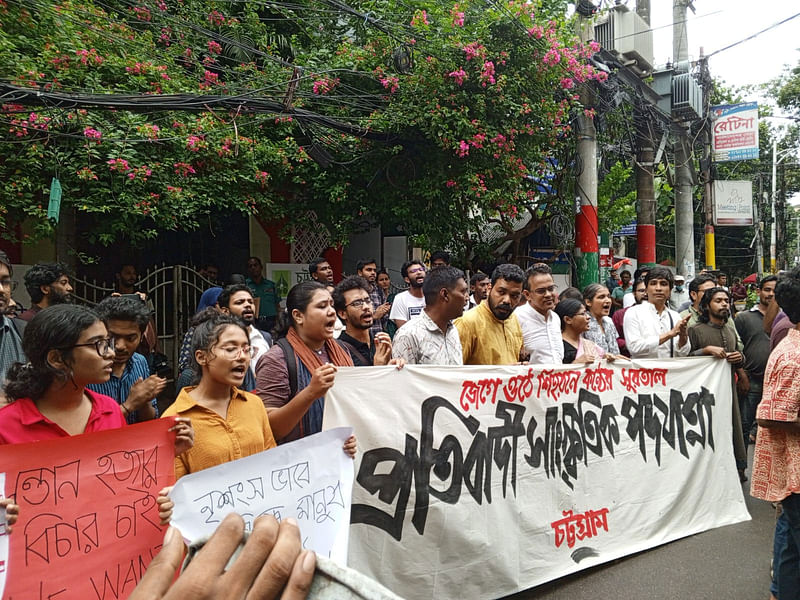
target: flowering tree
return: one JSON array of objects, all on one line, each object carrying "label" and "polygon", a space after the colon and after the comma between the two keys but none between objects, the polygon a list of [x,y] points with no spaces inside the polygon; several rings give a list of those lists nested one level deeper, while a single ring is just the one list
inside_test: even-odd
[{"label": "flowering tree", "polygon": [[[0,67],[18,87],[39,91],[35,109],[24,94],[3,104],[1,114],[0,225],[31,218],[41,235],[51,232],[46,197],[53,175],[62,182],[65,208],[92,214],[96,225],[86,234],[102,242],[155,236],[162,229],[193,228],[213,210],[250,212],[265,220],[301,224],[312,218],[327,227],[333,241],[343,241],[357,221],[369,218],[400,227],[430,246],[447,246],[465,253],[480,249],[486,226],[499,227],[506,240],[514,240],[542,225],[559,202],[537,191],[537,178],[557,183],[569,161],[571,111],[580,110],[576,87],[606,78],[586,61],[596,48],[578,45],[567,23],[551,18],[561,8],[518,0],[399,3],[393,0],[288,4],[237,3],[189,0],[66,0],[58,3],[0,2]],[[71,109],[49,94],[93,94]],[[159,110],[145,110],[131,93],[164,98]],[[218,97],[231,99],[224,109],[217,108]]]}]

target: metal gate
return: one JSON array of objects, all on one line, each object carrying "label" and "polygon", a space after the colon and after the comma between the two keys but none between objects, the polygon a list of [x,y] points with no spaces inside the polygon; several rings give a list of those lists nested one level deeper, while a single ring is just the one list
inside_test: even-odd
[{"label": "metal gate", "polygon": [[[170,358],[173,371],[178,362],[180,346],[203,291],[218,284],[207,279],[191,267],[186,265],[164,265],[151,267],[141,275],[136,288],[147,293],[153,309],[153,315],[159,342],[159,350]],[[114,285],[75,277],[73,282],[74,294],[77,301],[93,306],[116,291]]]}]

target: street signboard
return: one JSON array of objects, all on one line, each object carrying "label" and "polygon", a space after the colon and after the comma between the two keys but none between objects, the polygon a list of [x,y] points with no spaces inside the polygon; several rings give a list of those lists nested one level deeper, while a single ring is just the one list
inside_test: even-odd
[{"label": "street signboard", "polygon": [[758,120],[758,104],[753,102],[738,104],[712,106],[710,112],[712,120],[712,148],[714,161],[719,162],[758,159],[759,155]]},{"label": "street signboard", "polygon": [[633,220],[633,222],[620,228],[619,230],[614,232],[613,235],[618,236],[637,236],[637,222]]},{"label": "street signboard", "polygon": [[715,226],[749,226],[753,224],[752,185],[752,181],[748,180],[736,181],[728,181],[716,180],[713,187],[713,222]]}]

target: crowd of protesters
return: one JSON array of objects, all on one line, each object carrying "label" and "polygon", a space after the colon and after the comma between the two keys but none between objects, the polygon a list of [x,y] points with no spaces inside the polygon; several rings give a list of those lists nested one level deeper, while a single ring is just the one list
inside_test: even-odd
[{"label": "crowd of protesters", "polygon": [[[0,378],[7,407],[0,409],[0,444],[37,441],[115,428],[160,417],[175,420],[175,478],[256,453],[321,431],[326,392],[335,384],[338,367],[421,364],[442,365],[587,364],[602,360],[619,361],[707,355],[728,363],[731,375],[734,455],[741,480],[746,482],[747,444],[756,443],[752,495],[784,505],[776,530],[776,574],[772,594],[782,599],[800,588],[800,500],[800,431],[797,426],[800,397],[800,324],[800,270],[765,277],[757,283],[757,304],[735,316],[734,302],[743,298],[738,279],[729,291],[724,277],[703,272],[689,281],[663,266],[613,272],[605,282],[559,291],[549,265],[537,262],[524,270],[515,264],[499,264],[488,273],[467,274],[451,265],[447,252],[436,252],[427,265],[418,259],[405,262],[400,271],[406,290],[393,295],[390,274],[371,258],[359,260],[353,275],[338,278],[324,257],[309,263],[310,280],[297,284],[282,298],[275,283],[264,277],[262,260],[252,256],[247,263],[247,277],[224,287],[213,285],[205,291],[181,346],[174,401],[160,416],[157,401],[168,381],[148,360],[156,339],[149,299],[136,288],[136,270],[124,266],[117,274],[118,292],[91,309],[73,303],[70,275],[64,266],[53,263],[36,264],[24,277],[32,305],[25,311],[13,311],[12,267],[6,255],[0,252]],[[161,520],[168,523],[173,505],[166,487],[158,499]],[[205,264],[202,274],[214,284],[219,275],[215,266]],[[17,506],[5,499],[10,526],[16,520]],[[357,444],[352,436],[342,450],[354,457]],[[298,550],[294,558],[306,564],[309,558]]]}]

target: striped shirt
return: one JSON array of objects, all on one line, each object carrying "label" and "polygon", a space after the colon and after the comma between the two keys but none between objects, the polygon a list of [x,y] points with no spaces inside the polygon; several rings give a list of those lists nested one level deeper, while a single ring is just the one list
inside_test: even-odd
[{"label": "striped shirt", "polygon": [[[126,364],[121,377],[117,377],[112,373],[109,381],[99,384],[89,384],[87,388],[112,398],[121,406],[128,398],[131,388],[138,379],[147,379],[150,375],[149,367],[146,358],[138,353],[134,353]],[[139,422],[138,411],[133,410],[129,413],[126,419],[129,425]],[[158,418],[157,398],[153,398],[151,403],[155,411],[155,418]]]},{"label": "striped shirt", "polygon": [[0,386],[4,385],[6,373],[14,362],[25,362],[26,360],[22,347],[20,337],[12,320],[0,314]]}]

